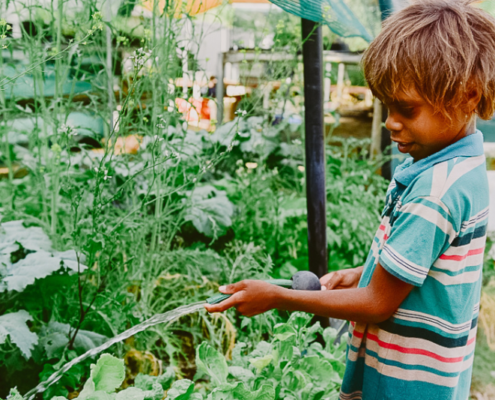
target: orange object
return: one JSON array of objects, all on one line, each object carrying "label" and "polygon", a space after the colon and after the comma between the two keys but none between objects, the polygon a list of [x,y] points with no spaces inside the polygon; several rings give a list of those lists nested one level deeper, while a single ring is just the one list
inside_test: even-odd
[{"label": "orange object", "polygon": [[180,98],[176,98],[175,101],[179,112],[185,115],[186,121],[191,122],[195,122],[203,119],[210,120],[210,110],[208,106],[208,99],[204,98],[198,99],[191,98],[187,100]]}]

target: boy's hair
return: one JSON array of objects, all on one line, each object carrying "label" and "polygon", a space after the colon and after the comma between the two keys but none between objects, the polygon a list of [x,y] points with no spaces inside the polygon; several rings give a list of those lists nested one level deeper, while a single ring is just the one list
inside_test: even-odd
[{"label": "boy's hair", "polygon": [[423,98],[439,112],[449,118],[449,111],[462,105],[470,91],[477,89],[481,97],[476,113],[483,119],[490,119],[495,110],[495,19],[484,11],[472,5],[473,0],[417,0],[406,8],[394,14],[385,21],[382,31],[372,43],[364,55],[363,62],[365,76],[374,95],[385,102],[395,99],[398,93],[413,86]]}]

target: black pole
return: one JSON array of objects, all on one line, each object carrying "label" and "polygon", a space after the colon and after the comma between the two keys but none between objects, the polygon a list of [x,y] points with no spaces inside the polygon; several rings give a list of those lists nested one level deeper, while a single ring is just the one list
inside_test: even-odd
[{"label": "black pole", "polygon": [[302,19],[304,78],[305,116],[306,192],[307,196],[309,269],[319,277],[328,272],[326,229],[326,206],[325,173],[324,130],[323,105],[323,72],[322,37],[321,26],[313,21]]}]

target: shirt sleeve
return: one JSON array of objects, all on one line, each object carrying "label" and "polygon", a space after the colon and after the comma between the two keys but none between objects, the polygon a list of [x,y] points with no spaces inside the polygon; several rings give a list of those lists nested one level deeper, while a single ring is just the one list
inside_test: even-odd
[{"label": "shirt sleeve", "polygon": [[406,282],[415,286],[422,286],[432,265],[447,248],[457,235],[453,218],[447,206],[439,199],[435,197],[418,197],[400,206],[399,210],[395,212],[395,219],[388,238],[379,257],[379,262],[389,273]]}]

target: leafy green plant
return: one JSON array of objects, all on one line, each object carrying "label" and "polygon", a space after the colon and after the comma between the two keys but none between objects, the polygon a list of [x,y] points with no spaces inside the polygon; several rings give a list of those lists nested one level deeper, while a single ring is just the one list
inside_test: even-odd
[{"label": "leafy green plant", "polygon": [[[238,342],[233,352],[231,361],[227,362],[223,355],[205,341],[196,348],[196,360],[197,372],[195,378],[196,383],[188,379],[175,380],[175,372],[170,367],[161,376],[137,375],[134,386],[115,392],[120,388],[125,377],[124,362],[108,354],[102,355],[95,365],[91,365],[91,374],[77,397],[82,400],[99,399],[130,400],[162,399],[166,390],[166,399],[189,400],[260,400],[291,399],[296,400],[337,399],[345,367],[344,363],[346,341],[344,336],[340,344],[334,344],[338,332],[331,328],[322,329],[318,323],[310,325],[312,315],[298,312],[292,314],[287,322],[276,325],[270,342],[262,341],[249,351],[247,343]],[[22,398],[17,391],[12,390],[10,399]],[[324,338],[324,346],[316,341],[317,334]],[[61,400],[65,398],[59,396],[52,399]],[[209,377],[209,382],[205,382],[205,377]]]},{"label": "leafy green plant", "polygon": [[[206,343],[202,343],[196,350],[197,376],[209,375],[210,379],[209,389],[206,394],[208,400],[231,399],[249,400],[296,399],[337,399],[344,371],[345,340],[339,345],[334,344],[337,332],[331,328],[322,329],[318,323],[310,326],[311,316],[303,313],[293,313],[287,322],[275,326],[273,338],[268,342],[260,341],[251,352],[247,352],[247,345],[241,342],[237,344],[232,356],[232,361],[228,364],[223,355]],[[181,384],[183,400],[201,398],[191,391],[192,382]],[[323,335],[325,346],[315,341],[317,333]],[[179,380],[171,387],[179,390]]]}]

